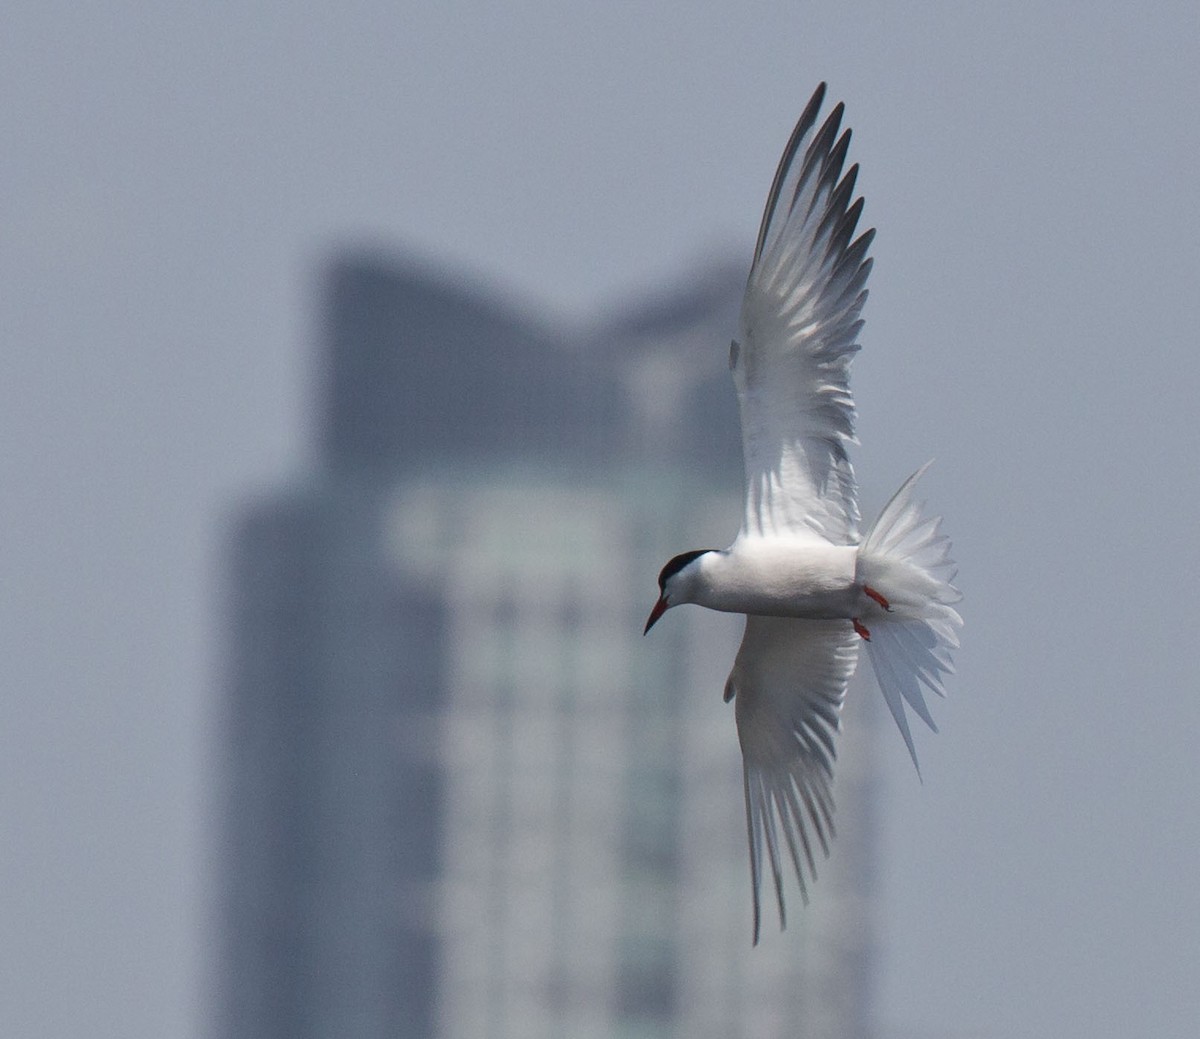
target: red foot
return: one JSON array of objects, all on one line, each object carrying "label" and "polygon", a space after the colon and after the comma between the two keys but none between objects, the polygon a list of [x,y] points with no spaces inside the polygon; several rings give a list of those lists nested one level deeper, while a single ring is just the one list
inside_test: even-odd
[{"label": "red foot", "polygon": [[862,624],[858,618],[853,618],[852,621],[855,632],[864,640],[870,641],[870,631],[864,626]]},{"label": "red foot", "polygon": [[891,612],[891,608],[887,599],[879,592],[867,585],[863,585],[863,590],[865,594],[876,602],[886,611]]}]

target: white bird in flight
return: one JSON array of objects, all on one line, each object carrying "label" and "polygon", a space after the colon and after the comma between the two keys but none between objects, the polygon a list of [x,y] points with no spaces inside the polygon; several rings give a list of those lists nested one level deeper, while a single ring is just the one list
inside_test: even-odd
[{"label": "white bird in flight", "polygon": [[747,615],[744,636],[725,688],[725,700],[733,699],[742,754],[753,895],[753,940],[760,938],[763,845],[774,880],[781,928],[786,924],[782,877],[785,848],[807,903],[805,872],[816,878],[814,843],[826,856],[833,831],[831,785],[840,710],[863,641],[882,693],[916,766],[917,760],[904,703],[936,732],[921,687],[942,696],[962,620],[952,604],[961,598],[939,517],[925,518],[913,488],[926,466],[905,481],[864,536],[860,534],[856,479],[846,451],[854,441],[855,408],[848,382],[872,260],[866,256],[875,231],[854,236],[864,200],[851,201],[858,165],[843,172],[851,131],[839,132],[844,107],[840,102],[817,129],[817,120],[826,89],[822,82],[801,115],[782,156],[768,196],[742,305],[739,337],[731,343],[729,359],[739,401],[746,479],[745,515],[737,537],[728,549],[683,552],[666,563],[659,576],[660,595],[646,623],[646,633],[669,608],[686,603]]}]

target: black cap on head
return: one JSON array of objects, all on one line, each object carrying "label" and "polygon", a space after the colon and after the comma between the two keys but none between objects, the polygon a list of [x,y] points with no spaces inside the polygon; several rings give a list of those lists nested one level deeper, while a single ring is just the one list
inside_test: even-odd
[{"label": "black cap on head", "polygon": [[711,549],[704,549],[685,552],[674,557],[666,563],[660,572],[658,579],[660,590],[665,589],[665,584],[670,577],[677,573],[698,557],[715,550]]}]

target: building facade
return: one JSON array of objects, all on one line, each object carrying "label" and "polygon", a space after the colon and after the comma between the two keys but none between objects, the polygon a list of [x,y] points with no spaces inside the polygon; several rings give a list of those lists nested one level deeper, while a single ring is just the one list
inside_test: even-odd
[{"label": "building facade", "polygon": [[805,910],[792,889],[788,931],[751,948],[749,883],[739,755],[731,708],[720,697],[740,633],[738,618],[674,610],[647,640],[640,635],[662,561],[687,547],[727,544],[741,515],[737,418],[721,352],[736,314],[738,279],[718,270],[585,336],[558,332],[464,287],[371,259],[335,269],[322,373],[319,463],[306,481],[247,510],[235,532],[230,575],[220,1010],[220,1037],[630,1037],[865,1037],[869,1032],[871,738],[854,689],[836,787],[839,839]]}]

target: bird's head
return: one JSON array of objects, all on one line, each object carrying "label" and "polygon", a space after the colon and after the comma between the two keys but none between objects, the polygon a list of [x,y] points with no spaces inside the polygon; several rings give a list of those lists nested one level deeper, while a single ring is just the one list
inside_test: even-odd
[{"label": "bird's head", "polygon": [[645,635],[669,607],[692,601],[691,592],[699,577],[700,570],[698,562],[701,557],[714,550],[705,549],[686,552],[676,556],[667,562],[659,574],[658,581],[660,595],[649,616],[644,629]]}]

